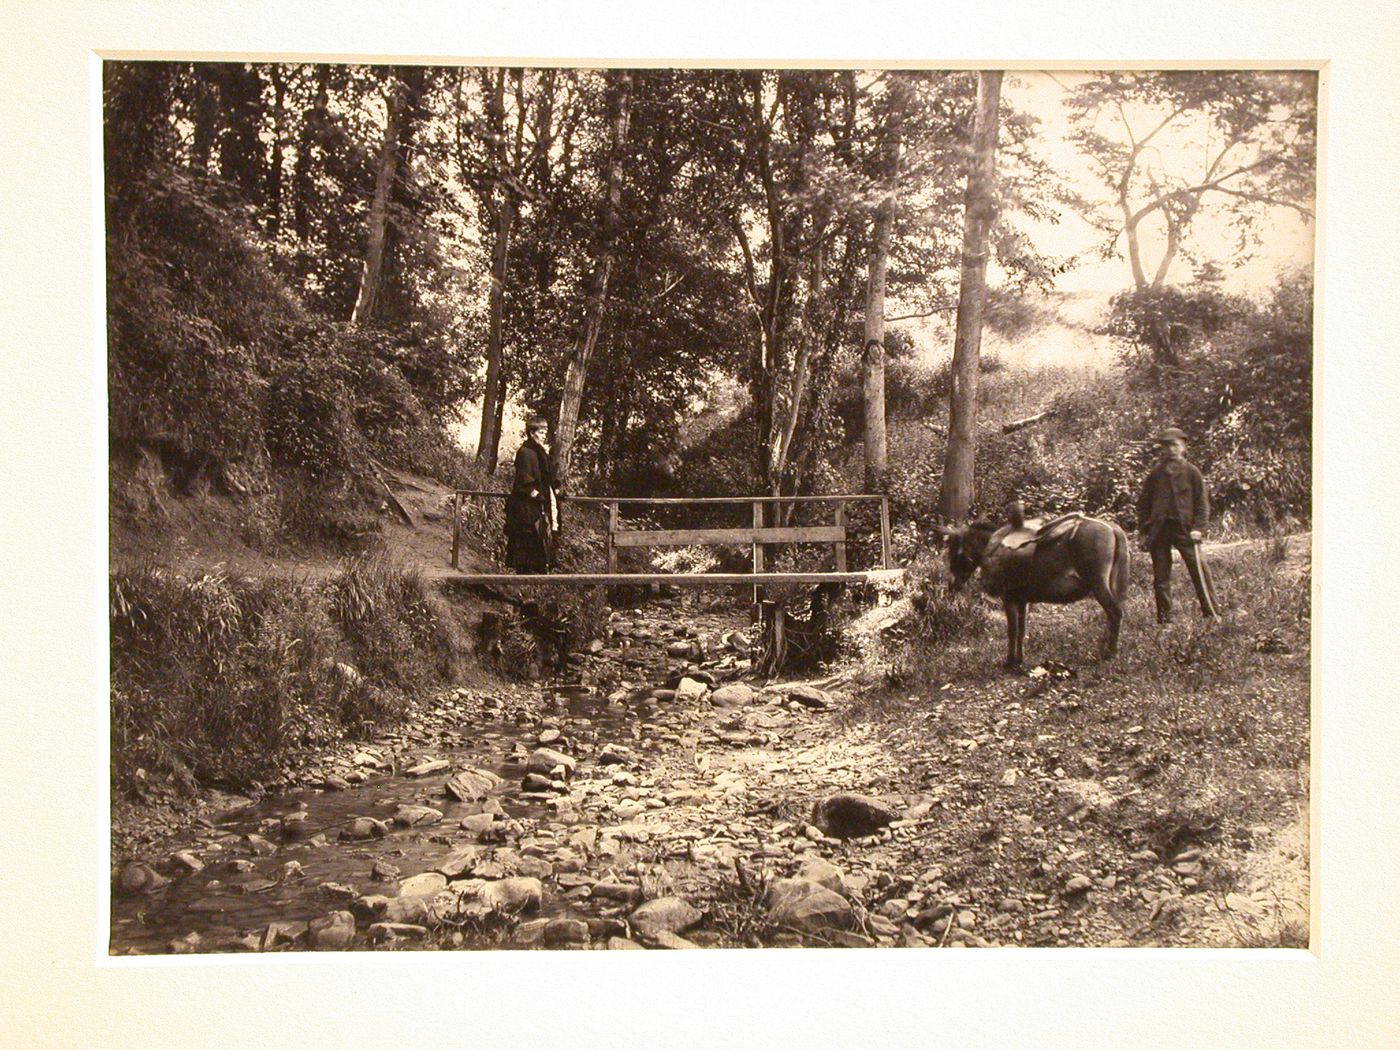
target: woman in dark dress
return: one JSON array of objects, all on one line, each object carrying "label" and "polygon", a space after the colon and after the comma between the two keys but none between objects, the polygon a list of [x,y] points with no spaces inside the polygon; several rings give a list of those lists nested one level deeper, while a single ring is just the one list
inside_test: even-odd
[{"label": "woman in dark dress", "polygon": [[546,573],[555,567],[555,538],[558,527],[558,509],[552,469],[547,445],[548,421],[539,416],[529,419],[526,439],[517,452],[514,463],[514,481],[506,505],[507,566],[519,573]]}]

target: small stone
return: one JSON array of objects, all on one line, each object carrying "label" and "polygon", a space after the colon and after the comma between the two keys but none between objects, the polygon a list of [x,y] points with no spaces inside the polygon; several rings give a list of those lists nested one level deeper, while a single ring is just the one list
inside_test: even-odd
[{"label": "small stone", "polygon": [[632,912],[628,920],[643,938],[654,939],[657,934],[663,932],[675,933],[686,929],[700,921],[704,914],[682,898],[671,896],[648,901]]},{"label": "small stone", "polygon": [[555,770],[562,767],[566,775],[572,775],[576,767],[576,760],[560,751],[544,748],[539,748],[529,756],[526,772],[549,776]]},{"label": "small stone", "polygon": [[118,878],[118,886],[121,892],[128,894],[148,893],[168,885],[170,880],[161,875],[148,865],[142,862],[129,862],[122,869]]},{"label": "small stone", "polygon": [[188,873],[197,873],[203,870],[205,865],[192,851],[182,850],[173,854],[171,858],[172,864]]},{"label": "small stone", "polygon": [[308,924],[276,921],[268,924],[259,939],[259,950],[266,951],[287,944],[293,944],[307,934]]},{"label": "small stone", "polygon": [[404,775],[410,777],[421,777],[426,776],[449,769],[451,764],[449,761],[441,759],[431,759],[419,763],[405,770]]},{"label": "small stone", "polygon": [[1093,880],[1082,874],[1071,876],[1065,883],[1065,894],[1070,895],[1082,893],[1093,887]]},{"label": "small stone", "polygon": [[845,888],[843,871],[831,862],[821,858],[811,858],[801,864],[796,877],[809,881],[840,894]]},{"label": "small stone", "polygon": [[675,698],[677,702],[698,702],[706,693],[708,688],[703,682],[691,677],[683,677],[675,689]]},{"label": "small stone", "polygon": [[379,922],[371,925],[367,931],[371,939],[377,943],[384,942],[390,942],[400,939],[411,939],[415,940],[427,938],[428,928],[422,925],[394,922]]},{"label": "small stone", "polygon": [[277,852],[277,846],[263,836],[256,834],[247,834],[244,841],[253,854],[257,856],[267,856]]},{"label": "small stone", "polygon": [[897,814],[888,806],[876,799],[855,793],[838,793],[823,800],[815,806],[812,822],[827,835],[840,839],[854,838],[874,834],[897,818]]},{"label": "small stone", "polygon": [[339,776],[328,776],[323,781],[321,785],[322,789],[328,792],[339,792],[349,790],[352,785],[347,779]]},{"label": "small stone", "polygon": [[743,683],[734,682],[723,686],[708,694],[711,704],[717,707],[726,708],[742,707],[753,703],[757,695],[751,687]]},{"label": "small stone", "polygon": [[491,830],[495,822],[495,815],[488,813],[465,816],[459,823],[459,827],[463,830],[480,835]]},{"label": "small stone", "polygon": [[554,781],[547,775],[532,772],[526,774],[522,781],[522,790],[526,792],[539,793],[547,793],[552,791]]},{"label": "small stone", "polygon": [[531,877],[514,877],[497,880],[483,887],[480,896],[481,901],[491,909],[499,912],[511,914],[539,909],[543,895],[543,886],[539,879]]},{"label": "small stone", "polygon": [[555,728],[547,728],[540,732],[537,738],[538,745],[545,746],[554,744],[560,740],[562,736],[561,730]]},{"label": "small stone", "polygon": [[571,918],[557,918],[549,921],[542,930],[542,941],[548,945],[585,944],[590,940],[589,926],[585,921]]},{"label": "small stone", "polygon": [[608,938],[606,947],[610,950],[644,950],[643,946],[626,938],[613,936]]},{"label": "small stone", "polygon": [[371,869],[371,877],[377,881],[397,881],[402,875],[401,868],[385,860],[381,859],[375,861]]},{"label": "small stone", "polygon": [[352,901],[360,896],[358,890],[351,886],[335,882],[323,882],[318,885],[318,891],[325,896],[337,901],[346,902]]},{"label": "small stone", "polygon": [[673,932],[663,930],[657,933],[649,939],[658,948],[675,950],[688,949],[699,949],[698,944]]},{"label": "small stone", "polygon": [[1005,913],[1020,913],[1025,911],[1025,903],[1019,899],[1013,898],[1008,898],[1001,901],[998,906],[998,910]]},{"label": "small stone", "polygon": [[787,696],[789,700],[795,701],[805,707],[818,710],[828,708],[831,704],[831,696],[825,692],[812,686],[802,684],[792,684],[787,687]]}]

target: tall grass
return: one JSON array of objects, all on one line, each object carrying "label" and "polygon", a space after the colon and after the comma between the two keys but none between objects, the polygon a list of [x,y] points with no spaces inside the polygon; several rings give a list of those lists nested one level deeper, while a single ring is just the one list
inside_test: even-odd
[{"label": "tall grass", "polygon": [[351,560],[329,581],[233,578],[219,571],[187,578],[150,564],[117,568],[109,580],[111,639],[111,766],[114,791],[123,792],[139,780],[138,770],[169,776],[187,788],[197,782],[239,788],[276,775],[293,752],[400,719],[413,699],[435,684],[453,679],[470,649],[453,610],[418,577],[372,557]]}]

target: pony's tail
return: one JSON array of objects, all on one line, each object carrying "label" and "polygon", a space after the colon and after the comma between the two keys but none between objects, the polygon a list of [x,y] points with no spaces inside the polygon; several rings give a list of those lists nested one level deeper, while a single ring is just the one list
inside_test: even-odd
[{"label": "pony's tail", "polygon": [[1110,588],[1115,598],[1121,603],[1126,600],[1130,573],[1130,545],[1125,532],[1115,525],[1114,532],[1115,547],[1110,575]]}]

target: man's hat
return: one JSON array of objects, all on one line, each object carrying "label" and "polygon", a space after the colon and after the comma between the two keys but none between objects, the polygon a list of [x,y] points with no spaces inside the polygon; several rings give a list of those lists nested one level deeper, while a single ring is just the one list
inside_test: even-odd
[{"label": "man's hat", "polygon": [[530,417],[527,423],[527,430],[532,430],[541,427],[548,428],[549,424],[548,419],[541,415],[535,415]]},{"label": "man's hat", "polygon": [[1186,441],[1186,433],[1177,427],[1168,427],[1155,436],[1154,442],[1160,444],[1169,442],[1175,440]]}]

